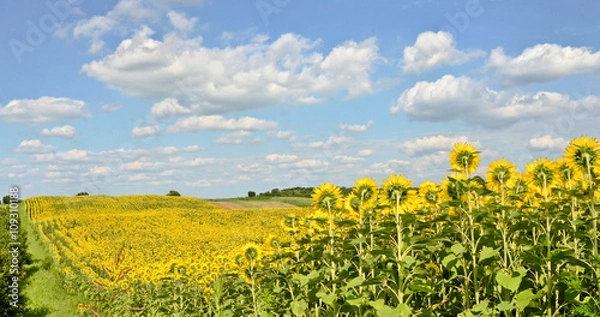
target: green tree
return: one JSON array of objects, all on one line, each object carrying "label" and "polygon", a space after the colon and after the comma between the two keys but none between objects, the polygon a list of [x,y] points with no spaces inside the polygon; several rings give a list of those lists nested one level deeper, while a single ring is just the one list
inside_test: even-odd
[{"label": "green tree", "polygon": [[10,204],[10,197],[11,196],[7,195],[3,197],[2,200],[2,204]]},{"label": "green tree", "polygon": [[172,190],[165,196],[177,196],[177,197],[181,196],[180,193],[174,190]]},{"label": "green tree", "polygon": [[250,197],[254,197],[256,196],[256,192],[252,191],[249,191],[248,193],[248,197],[252,198]]}]

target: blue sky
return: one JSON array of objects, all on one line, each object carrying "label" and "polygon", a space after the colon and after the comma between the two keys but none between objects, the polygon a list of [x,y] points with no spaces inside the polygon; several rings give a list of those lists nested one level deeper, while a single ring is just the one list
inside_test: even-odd
[{"label": "blue sky", "polygon": [[1,14],[0,82],[1,186],[21,185],[24,197],[43,195],[72,195],[80,191],[113,195],[144,193],[164,194],[173,189],[190,196],[209,197],[244,196],[250,190],[261,192],[275,188],[317,185],[328,180],[347,187],[365,174],[380,181],[392,173],[405,174],[417,184],[426,180],[440,181],[448,171],[447,155],[454,142],[471,142],[482,152],[481,174],[492,160],[505,156],[521,168],[536,157],[558,157],[570,139],[585,134],[597,136],[600,111],[600,23],[597,18],[600,3],[582,0],[576,7],[564,1],[459,0],[368,1],[228,0],[116,0],[110,1],[66,0],[30,1],[9,1]]}]

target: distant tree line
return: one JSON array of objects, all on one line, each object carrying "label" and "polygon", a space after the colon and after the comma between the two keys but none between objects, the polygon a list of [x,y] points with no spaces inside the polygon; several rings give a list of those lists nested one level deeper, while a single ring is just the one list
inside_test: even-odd
[{"label": "distant tree line", "polygon": [[[314,187],[293,187],[291,188],[280,189],[278,188],[273,188],[272,190],[268,191],[258,194],[258,197],[303,197],[310,198],[312,193],[313,193]],[[345,195],[350,192],[353,188],[345,187],[340,187],[343,195]],[[255,191],[248,191],[248,197],[253,197],[257,196]]]}]

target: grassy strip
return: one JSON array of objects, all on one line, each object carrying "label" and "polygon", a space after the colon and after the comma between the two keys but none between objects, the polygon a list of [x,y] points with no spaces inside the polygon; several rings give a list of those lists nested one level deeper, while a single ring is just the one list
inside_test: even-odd
[{"label": "grassy strip", "polygon": [[29,300],[28,307],[30,317],[62,317],[77,316],[76,308],[76,304],[84,302],[83,297],[78,295],[68,293],[64,287],[64,281],[58,270],[58,266],[51,254],[49,249],[42,237],[21,208],[21,225],[27,230],[28,247],[33,263],[25,268],[29,275],[29,283],[25,286],[24,291]]},{"label": "grassy strip", "polygon": [[284,203],[292,205],[299,207],[307,207],[311,205],[311,199],[303,197],[277,197],[259,196],[254,197],[243,197],[233,198],[211,199],[204,199],[210,202],[211,201],[218,201],[234,203],[242,205],[246,205],[243,203],[252,202],[275,202]]}]

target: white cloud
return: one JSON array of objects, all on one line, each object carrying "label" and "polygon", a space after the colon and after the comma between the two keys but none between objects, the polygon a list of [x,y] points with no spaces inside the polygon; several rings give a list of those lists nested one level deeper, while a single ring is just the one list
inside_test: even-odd
[{"label": "white cloud", "polygon": [[107,166],[95,166],[91,168],[87,174],[88,175],[109,175],[111,172],[111,168]]},{"label": "white cloud", "polygon": [[0,122],[14,123],[41,124],[62,121],[67,119],[84,118],[90,118],[90,115],[84,111],[85,102],[66,98],[42,97],[36,100],[30,99],[12,100],[5,106],[0,106]]},{"label": "white cloud", "polygon": [[[290,142],[294,142],[296,139],[296,131],[286,130],[284,131],[278,131],[275,133],[274,134],[277,139],[284,140]],[[268,135],[273,135],[273,133],[272,133]]]},{"label": "white cloud", "polygon": [[378,162],[371,164],[367,170],[366,169],[366,174],[379,174],[377,175],[386,174],[399,173],[399,169],[406,166],[410,165],[410,162],[401,160],[389,160],[382,162]]},{"label": "white cloud", "polygon": [[73,29],[73,34],[75,38],[88,38],[92,41],[91,46],[88,52],[94,54],[100,53],[104,48],[104,42],[102,38],[105,34],[116,31],[126,32],[127,29],[134,27],[139,23],[151,23],[160,21],[159,10],[154,1],[136,0],[121,0],[105,15],[99,15],[86,19],[79,20]]},{"label": "white cloud", "polygon": [[279,123],[272,121],[259,119],[252,117],[243,117],[239,119],[226,119],[225,117],[218,115],[211,115],[209,116],[193,116],[186,118],[180,119],[173,125],[167,127],[166,130],[169,133],[191,132],[203,130],[264,130],[276,128]]},{"label": "white cloud", "polygon": [[[272,42],[253,42],[232,47],[221,48],[204,46],[201,38],[186,39],[172,33],[165,35],[162,41],[151,39],[153,31],[146,27],[131,38],[124,40],[114,52],[100,60],[94,61],[81,67],[83,72],[128,95],[157,99],[175,98],[180,106],[195,114],[216,114],[271,106],[284,103],[302,103],[323,98],[332,99],[344,92],[351,98],[371,93],[373,89],[370,75],[375,61],[379,60],[378,47],[373,37],[360,42],[348,41],[335,47],[325,56],[314,49],[321,41],[312,41],[294,34],[284,34]],[[177,109],[178,114],[185,111]],[[152,112],[160,113],[157,109]]]},{"label": "white cloud", "polygon": [[297,148],[320,149],[327,149],[332,150],[340,147],[351,139],[347,137],[343,136],[331,136],[325,141],[318,141],[307,143],[301,143],[293,144],[293,147]]},{"label": "white cloud", "polygon": [[312,159],[304,159],[306,160],[301,160],[291,163],[283,163],[279,164],[279,167],[284,168],[297,168],[314,169],[323,168],[329,166],[329,162],[320,160]]},{"label": "white cloud", "polygon": [[190,114],[191,110],[180,105],[176,99],[172,98],[167,98],[162,101],[155,104],[151,109],[151,113],[155,118],[160,119],[164,119],[172,117],[178,117]]},{"label": "white cloud", "polygon": [[100,111],[103,112],[114,112],[118,111],[124,107],[122,104],[105,104],[101,107]]},{"label": "white cloud", "polygon": [[360,150],[357,154],[358,156],[363,157],[371,156],[374,152],[374,150],[368,149],[363,149],[365,150]]},{"label": "white cloud", "polygon": [[269,154],[264,158],[268,161],[274,163],[290,163],[298,160],[298,156],[297,155],[289,154]]},{"label": "white cloud", "polygon": [[194,28],[196,23],[198,22],[198,18],[187,18],[185,13],[174,11],[169,11],[167,15],[171,24],[179,31],[185,33],[191,32]]},{"label": "white cloud", "polygon": [[252,132],[241,130],[242,131],[238,131],[228,134],[224,135],[218,138],[215,142],[215,143],[220,144],[247,144],[252,142],[256,142],[258,140],[247,140],[247,137],[252,136]]},{"label": "white cloud", "polygon": [[83,162],[89,160],[88,152],[83,150],[74,149],[64,152],[55,153],[49,154],[39,154],[35,156],[35,161],[40,162],[50,162],[65,161],[69,162],[74,161]]},{"label": "white cloud", "polygon": [[456,49],[456,44],[451,33],[442,31],[436,33],[428,31],[420,34],[417,38],[415,44],[404,49],[404,57],[402,61],[403,67],[403,71],[407,73],[420,73],[440,66],[444,64],[457,65],[463,64],[475,58],[485,55],[484,51],[476,50],[469,50],[461,51]]},{"label": "white cloud", "polygon": [[410,118],[425,121],[439,122],[444,121],[457,121],[492,128],[499,128],[509,126],[521,121],[538,120],[573,112],[581,113],[583,111],[592,114],[600,109],[600,99],[594,96],[586,97],[579,100],[572,100],[568,95],[552,92],[543,91],[535,93],[517,93],[506,91],[495,91],[470,78],[462,76],[457,78],[451,75],[446,75],[434,82],[421,81],[416,83],[413,87],[404,91],[397,100],[397,104],[389,108],[392,114],[402,111],[406,112]]},{"label": "white cloud", "polygon": [[261,164],[255,163],[251,163],[253,164],[238,164],[237,167],[240,171],[244,172],[255,173],[268,173],[272,170],[270,166],[262,166]]},{"label": "white cloud", "polygon": [[[450,150],[455,143],[464,142],[469,142],[468,137],[464,136],[454,137],[449,137],[441,135],[426,137],[409,140],[403,142],[400,146],[401,151],[410,156],[416,156],[421,155],[427,153],[436,152],[442,150]],[[480,146],[479,142],[470,142],[470,143],[476,147]]]},{"label": "white cloud", "polygon": [[506,56],[502,47],[493,50],[485,68],[494,72],[499,78],[501,83],[505,85],[516,85],[547,82],[564,77],[571,76],[576,74],[593,73],[600,74],[600,51],[593,52],[591,48],[583,47],[565,47],[555,44],[550,44],[546,43],[537,45],[526,49],[517,57]]},{"label": "white cloud", "polygon": [[139,127],[132,129],[131,133],[133,137],[140,138],[148,137],[156,135],[160,133],[160,127],[155,125],[151,126]]},{"label": "white cloud", "polygon": [[366,160],[362,157],[346,156],[335,156],[333,160],[334,162],[347,163],[356,163],[363,162]]},{"label": "white cloud", "polygon": [[530,139],[527,146],[531,149],[540,151],[541,150],[549,150],[560,151],[564,150],[569,143],[570,142],[562,138],[553,138],[549,135],[545,135],[540,137]]},{"label": "white cloud", "polygon": [[197,181],[189,182],[191,181],[185,182],[185,185],[195,187],[208,187],[212,186],[212,183],[210,181],[206,180],[195,180]]},{"label": "white cloud", "polygon": [[53,151],[57,149],[53,146],[45,145],[39,140],[35,139],[31,140],[25,140],[21,142],[19,146],[15,151],[15,152],[20,153],[28,153],[32,154],[39,153],[45,153]]},{"label": "white cloud", "polygon": [[138,161],[134,161],[123,164],[122,167],[123,170],[157,170],[162,169],[165,167],[165,163],[161,162],[146,161],[136,160]]},{"label": "white cloud", "polygon": [[51,129],[47,129],[47,128],[43,129],[41,133],[42,136],[53,136],[65,138],[70,138],[74,137],[76,133],[76,129],[73,126],[69,125],[64,125],[66,126],[55,127]]},{"label": "white cloud", "polygon": [[339,124],[338,128],[345,131],[354,133],[363,132],[367,131],[369,128],[373,126],[375,122],[373,120],[369,120],[366,125],[359,125]]}]

